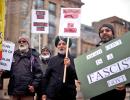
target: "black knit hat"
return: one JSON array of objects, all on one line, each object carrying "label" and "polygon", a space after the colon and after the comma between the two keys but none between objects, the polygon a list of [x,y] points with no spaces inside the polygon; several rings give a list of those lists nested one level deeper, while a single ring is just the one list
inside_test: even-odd
[{"label": "black knit hat", "polygon": [[[58,44],[60,40],[61,40],[67,43],[67,38],[61,37],[62,36],[57,36],[55,39],[55,46],[57,47]],[[71,47],[72,43],[72,41],[69,37],[69,47]]]},{"label": "black knit hat", "polygon": [[113,26],[110,24],[103,24],[99,29],[99,35],[100,37],[100,32],[101,28],[105,27],[109,27],[107,28],[111,29],[113,35],[115,38],[115,34]]}]

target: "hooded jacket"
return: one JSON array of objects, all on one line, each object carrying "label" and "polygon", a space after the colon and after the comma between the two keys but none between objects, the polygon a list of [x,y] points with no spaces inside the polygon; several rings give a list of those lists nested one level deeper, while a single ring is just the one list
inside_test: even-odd
[{"label": "hooded jacket", "polygon": [[[42,73],[40,65],[40,61],[38,53],[33,49],[28,49],[30,50],[26,53],[22,55],[21,54],[19,50],[16,50],[14,53],[14,60],[12,64],[11,69],[9,76],[10,76],[10,79],[8,87],[8,94],[11,95],[34,95],[34,93],[30,92],[28,88],[28,85],[30,85],[34,86],[35,89],[38,85],[42,77]],[[31,63],[31,56],[34,56],[33,63],[32,65]]]}]

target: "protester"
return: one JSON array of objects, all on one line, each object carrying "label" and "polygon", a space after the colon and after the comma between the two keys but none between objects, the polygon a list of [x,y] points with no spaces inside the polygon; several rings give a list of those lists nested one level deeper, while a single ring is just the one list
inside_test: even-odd
[{"label": "protester", "polygon": [[[58,51],[58,54],[50,59],[49,64],[48,62],[48,67],[45,74],[45,77],[46,81],[44,85],[43,83],[43,93],[42,100],[47,100],[45,99],[50,100],[76,100],[76,90],[75,81],[77,78],[76,72],[75,69],[73,57],[72,57],[69,52],[68,54],[68,58],[65,57],[67,45],[67,38],[65,38],[57,36],[55,40],[55,45]],[[63,78],[64,68],[65,64],[67,66],[66,75],[66,80],[64,84],[63,82]],[[69,47],[71,47],[72,42],[70,38],[69,43]]]},{"label": "protester", "polygon": [[[43,75],[44,76],[44,74],[48,66],[48,63],[51,56],[51,52],[47,46],[45,46],[41,49],[41,53],[40,58],[42,62],[42,67],[41,65],[42,69]],[[45,77],[43,77],[37,89],[37,100],[42,100],[42,90],[41,92],[42,88],[42,83],[44,83],[44,78]]]},{"label": "protester", "polygon": [[34,100],[35,90],[37,87],[42,77],[42,72],[40,66],[40,62],[39,55],[36,51],[36,50],[30,48],[30,40],[28,36],[24,35],[23,35],[19,37],[18,42],[18,50],[15,51],[13,56],[13,60],[10,72],[5,73],[7,72],[6,71],[1,75],[5,76],[9,76],[10,78],[8,88],[8,93],[10,96],[10,100]]},{"label": "protester", "polygon": [[[117,85],[116,89],[112,90],[97,96],[90,99],[91,100],[107,100],[105,99],[110,100],[124,100],[126,92],[125,91],[125,86],[121,84],[122,85]],[[100,27],[99,32],[99,36],[101,39],[101,41],[96,45],[99,46],[112,40],[115,38],[115,34],[113,26],[110,24],[104,24]]]}]

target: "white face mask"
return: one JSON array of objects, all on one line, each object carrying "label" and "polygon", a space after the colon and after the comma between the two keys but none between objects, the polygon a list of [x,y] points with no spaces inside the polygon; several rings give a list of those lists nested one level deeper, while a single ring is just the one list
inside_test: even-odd
[{"label": "white face mask", "polygon": [[50,58],[50,54],[46,55],[41,55],[42,60],[43,59],[46,60]]}]

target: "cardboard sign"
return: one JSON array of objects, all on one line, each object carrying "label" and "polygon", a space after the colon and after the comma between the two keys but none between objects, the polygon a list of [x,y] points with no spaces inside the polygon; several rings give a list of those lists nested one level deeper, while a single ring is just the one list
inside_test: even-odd
[{"label": "cardboard sign", "polygon": [[62,8],[61,11],[60,25],[59,32],[59,36],[74,37],[79,37],[80,35],[80,16],[81,12],[80,8]]},{"label": "cardboard sign", "polygon": [[2,46],[2,59],[0,61],[0,69],[9,70],[10,70],[13,58],[13,56],[15,45],[14,43],[7,41],[3,41]]},{"label": "cardboard sign", "polygon": [[46,10],[34,10],[33,8],[32,13],[32,21],[31,25],[32,23],[31,32],[33,33],[44,34],[48,34],[49,29],[48,18],[48,11]]},{"label": "cardboard sign", "polygon": [[130,83],[130,45],[129,47],[130,39],[130,31],[123,36],[123,37],[115,39],[107,43],[102,45],[103,46],[98,47],[91,51],[76,58],[75,61],[76,71],[78,75],[78,77],[81,82],[81,89],[85,97],[86,98],[90,98],[101,94],[116,88],[116,85],[121,84],[125,84]]}]

